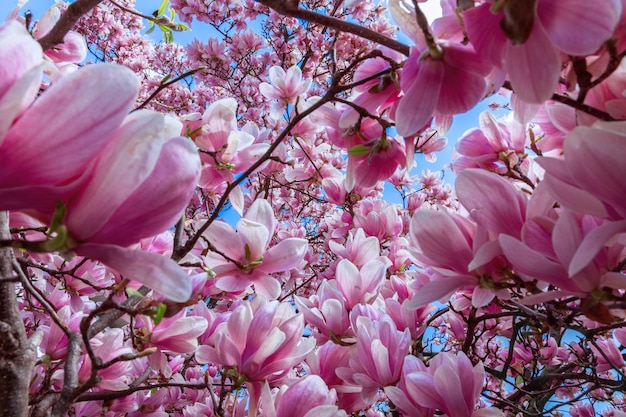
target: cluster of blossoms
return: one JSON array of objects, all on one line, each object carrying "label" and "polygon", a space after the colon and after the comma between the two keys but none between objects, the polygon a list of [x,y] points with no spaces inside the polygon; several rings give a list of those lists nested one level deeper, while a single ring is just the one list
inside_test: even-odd
[{"label": "cluster of blossoms", "polygon": [[[387,10],[375,2],[175,0],[171,6],[186,24],[209,24],[221,37],[183,45],[153,41],[141,33],[144,23],[132,0],[103,2],[85,14],[61,44],[44,51],[35,39],[49,33],[66,6],[59,4],[30,32],[16,12],[0,29],[0,210],[9,211],[10,224],[4,225],[0,266],[13,293],[20,323],[35,356],[26,374],[31,415],[86,416],[364,416],[532,417],[545,414],[625,416],[626,406],[622,392],[626,364],[626,170],[622,161],[626,151],[626,1],[601,0],[592,16],[583,0],[441,1],[443,16],[429,23],[415,1],[390,0]],[[457,140],[452,163],[454,189],[438,172],[414,170],[417,152],[430,162],[448,145],[444,136],[454,117],[498,90],[509,99],[512,112],[502,119],[487,111]],[[412,45],[394,40],[388,11]],[[402,205],[386,201],[390,184],[401,193]],[[87,51],[84,39],[98,62],[78,68]],[[154,25],[162,9],[147,19]]]}]

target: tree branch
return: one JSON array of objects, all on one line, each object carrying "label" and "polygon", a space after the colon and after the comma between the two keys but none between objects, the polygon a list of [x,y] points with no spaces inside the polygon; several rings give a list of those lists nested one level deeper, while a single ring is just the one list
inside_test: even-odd
[{"label": "tree branch", "polygon": [[104,0],[77,0],[68,7],[59,20],[47,34],[38,40],[43,50],[45,51],[63,42],[65,36],[83,15],[87,13]]},{"label": "tree branch", "polygon": [[[27,337],[24,325],[17,306],[16,287],[14,282],[2,280],[0,284],[0,415],[12,417],[26,417],[28,413],[29,390],[30,380],[36,357],[35,350]],[[0,276],[11,276],[13,272],[13,248],[0,248]],[[10,239],[8,212],[0,212],[0,239]]]},{"label": "tree branch", "polygon": [[270,8],[283,15],[302,19],[335,29],[341,32],[347,32],[376,43],[385,46],[402,54],[408,56],[410,52],[410,47],[394,39],[389,38],[379,33],[365,27],[330,16],[324,15],[308,10],[299,8],[296,2],[280,0],[256,0],[260,3]]}]

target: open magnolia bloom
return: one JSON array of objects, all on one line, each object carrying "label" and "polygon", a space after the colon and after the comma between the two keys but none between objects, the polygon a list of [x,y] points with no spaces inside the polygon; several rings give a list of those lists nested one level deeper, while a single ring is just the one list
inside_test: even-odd
[{"label": "open magnolia bloom", "polygon": [[44,248],[74,253],[101,261],[126,277],[143,283],[175,301],[186,301],[191,293],[191,284],[185,272],[173,261],[159,255],[127,248],[144,238],[151,237],[172,227],[189,201],[200,175],[200,162],[196,148],[188,138],[175,137],[180,131],[180,124],[166,122],[161,114],[148,111],[130,113],[140,86],[135,75],[125,67],[112,64],[92,65],[63,77],[36,98],[41,81],[42,59],[41,48],[18,22],[10,22],[0,27],[0,43],[4,44],[0,57],[0,108],[4,112],[0,124],[0,210],[27,210],[35,217],[48,224],[55,218],[57,235],[53,244]]}]

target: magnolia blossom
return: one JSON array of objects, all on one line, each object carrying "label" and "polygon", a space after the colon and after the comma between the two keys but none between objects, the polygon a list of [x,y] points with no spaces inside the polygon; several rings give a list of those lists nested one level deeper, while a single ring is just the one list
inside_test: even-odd
[{"label": "magnolia blossom", "polygon": [[416,416],[429,415],[427,409],[437,409],[449,417],[491,417],[502,416],[502,411],[492,408],[474,410],[481,393],[485,376],[483,364],[480,362],[473,367],[471,362],[462,351],[455,355],[448,352],[443,352],[436,355],[431,361],[428,368],[418,365],[410,365],[412,371],[404,375],[404,384],[397,388],[387,388],[386,391],[393,401],[397,401],[402,408],[417,411]]},{"label": "magnolia blossom", "polygon": [[329,390],[323,379],[316,375],[307,375],[285,389],[281,390],[273,401],[269,398],[269,393],[266,388],[264,399],[261,404],[263,411],[263,415],[269,417],[347,417],[345,410],[339,410],[335,404],[337,400],[337,395],[333,389]]},{"label": "magnolia blossom", "polygon": [[405,136],[413,135],[426,126],[435,113],[446,115],[466,112],[474,106],[479,100],[483,98],[487,90],[487,84],[485,78],[490,70],[490,66],[484,63],[471,47],[445,41],[441,41],[437,45],[425,50],[414,46],[402,72],[401,85],[404,94],[398,104],[396,112],[396,127],[399,134]]},{"label": "magnolia blossom", "polygon": [[620,18],[622,3],[618,0],[601,0],[592,14],[588,13],[588,3],[583,0],[554,1],[550,0],[534,0],[525,11],[512,11],[503,6],[489,1],[462,13],[469,40],[482,58],[504,69],[508,75],[513,89],[521,100],[533,103],[540,103],[550,98],[556,88],[559,79],[561,67],[561,53],[573,56],[584,56],[595,53],[612,35]]},{"label": "magnolia blossom", "polygon": [[205,258],[206,265],[211,268],[216,275],[216,287],[224,291],[232,293],[238,293],[244,291],[253,283],[256,292],[272,299],[276,299],[280,294],[281,288],[280,281],[271,274],[282,272],[287,272],[301,263],[308,248],[308,241],[298,238],[287,238],[268,249],[269,244],[275,232],[276,222],[272,208],[266,200],[261,199],[255,201],[250,207],[243,218],[238,222],[236,230],[224,222],[213,222],[204,235],[217,251],[209,253]]},{"label": "magnolia blossom", "polygon": [[352,352],[349,363],[349,368],[341,368],[337,369],[337,375],[350,384],[362,387],[361,395],[365,403],[372,403],[379,388],[395,384],[400,379],[404,357],[408,353],[411,342],[410,333],[408,329],[401,331],[397,329],[395,324],[388,316],[383,315],[377,320],[353,313],[353,328],[357,330],[356,335],[357,342],[356,347]]},{"label": "magnolia blossom", "polygon": [[264,82],[260,83],[259,89],[264,96],[270,99],[277,100],[283,103],[295,103],[296,99],[307,91],[311,83],[311,79],[302,79],[302,71],[298,66],[293,65],[286,72],[280,67],[274,66],[269,69],[269,76],[272,84]]},{"label": "magnolia blossom", "polygon": [[291,305],[274,301],[267,301],[259,295],[253,302],[244,302],[234,309],[227,321],[219,324],[208,344],[199,346],[196,352],[196,359],[201,363],[211,363],[236,368],[238,373],[245,376],[252,381],[275,380],[284,375],[290,368],[298,363],[313,349],[315,342],[312,338],[303,338],[304,321],[302,315],[296,313]]},{"label": "magnolia blossom", "polygon": [[626,139],[626,122],[597,122],[592,127],[581,126],[575,129],[568,135],[563,148],[564,159],[541,158],[537,161],[546,170],[545,181],[552,195],[562,204],[576,211],[614,220],[626,219],[626,201],[623,197],[626,192],[626,185],[623,179],[626,172],[621,158],[623,146]]},{"label": "magnolia blossom", "polygon": [[[34,209],[40,212],[52,212],[59,201],[67,201],[87,177],[90,171],[89,167],[98,154],[115,138],[111,136],[122,123],[132,107],[139,87],[138,80],[131,71],[123,67],[111,64],[89,66],[62,78],[47,89],[46,93],[34,100],[41,82],[42,60],[42,50],[22,25],[14,20],[0,27],[0,42],[3,46],[0,52],[0,106],[3,116],[0,120],[0,153],[3,157],[3,162],[0,166],[0,209]],[[89,117],[75,117],[84,111],[89,108]]]}]

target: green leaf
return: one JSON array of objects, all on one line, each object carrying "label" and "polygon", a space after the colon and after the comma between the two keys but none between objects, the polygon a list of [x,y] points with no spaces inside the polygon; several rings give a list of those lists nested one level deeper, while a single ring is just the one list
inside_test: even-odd
[{"label": "green leaf", "polygon": [[165,11],[169,4],[169,0],[162,0],[162,1],[157,11],[157,16],[163,15]]},{"label": "green leaf", "polygon": [[66,226],[59,226],[57,230],[57,235],[53,239],[45,241],[41,246],[44,252],[53,252],[65,249],[68,247],[67,242],[68,238],[68,234]]},{"label": "green leaf", "polygon": [[149,34],[153,32],[155,28],[155,27],[154,23],[146,32],[146,34]]},{"label": "green leaf", "polygon": [[363,145],[356,145],[354,146],[348,150],[348,154],[351,156],[362,156],[367,155],[370,151],[370,147]]},{"label": "green leaf", "polygon": [[141,298],[144,298],[143,294],[140,293],[140,292],[133,288],[128,287],[128,288],[125,289],[125,293],[126,292],[128,296],[133,296]]},{"label": "green leaf", "polygon": [[166,304],[162,303],[157,307],[154,317],[153,322],[154,320],[155,325],[158,325],[161,321],[165,315],[167,308]]},{"label": "green leaf", "polygon": [[62,222],[67,213],[67,209],[63,202],[59,202],[56,207],[47,235],[49,237],[52,233],[56,231],[59,226]]}]

